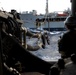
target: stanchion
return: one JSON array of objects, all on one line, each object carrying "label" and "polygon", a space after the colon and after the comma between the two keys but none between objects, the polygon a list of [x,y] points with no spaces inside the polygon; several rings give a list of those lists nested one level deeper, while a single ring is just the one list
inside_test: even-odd
[{"label": "stanchion", "polygon": [[73,0],[71,1],[72,5],[71,3],[71,8],[72,16],[76,16],[76,0]]},{"label": "stanchion", "polygon": [[3,69],[2,58],[2,43],[1,34],[1,30],[2,26],[0,21],[0,75],[3,75]]}]

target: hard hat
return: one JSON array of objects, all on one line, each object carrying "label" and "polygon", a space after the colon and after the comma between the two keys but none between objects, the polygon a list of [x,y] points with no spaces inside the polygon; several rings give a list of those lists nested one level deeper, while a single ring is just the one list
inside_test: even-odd
[{"label": "hard hat", "polygon": [[76,29],[76,16],[75,16],[69,15],[71,16],[68,16],[64,22],[66,27],[69,29]]}]

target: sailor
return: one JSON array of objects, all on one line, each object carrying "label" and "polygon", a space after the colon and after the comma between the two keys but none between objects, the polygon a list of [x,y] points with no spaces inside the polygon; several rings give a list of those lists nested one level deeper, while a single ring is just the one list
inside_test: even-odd
[{"label": "sailor", "polygon": [[70,15],[70,17],[69,15],[65,21],[65,26],[67,30],[66,34],[65,32],[64,34],[60,39],[58,42],[58,50],[61,55],[61,58],[63,58],[65,62],[65,67],[62,71],[61,69],[60,75],[76,75],[76,69],[75,71],[76,67],[76,17],[72,15]]},{"label": "sailor", "polygon": [[[57,62],[57,65],[59,69],[61,66],[64,67],[60,69],[60,75],[76,75],[76,70],[75,72],[76,66],[76,58],[75,60],[76,57],[76,17],[71,15],[70,16],[69,15],[65,21],[65,26],[67,30],[63,35],[64,36],[60,36],[62,37],[58,40],[58,50],[61,55],[61,57],[64,61],[63,66],[61,65],[59,64],[62,64]],[[74,54],[75,54],[75,55],[71,55]],[[71,58],[71,59],[70,60],[70,58]],[[61,61],[62,61],[62,60],[61,59]],[[67,66],[67,64],[68,64],[68,65]],[[74,70],[73,71],[73,69],[74,69]]]},{"label": "sailor", "polygon": [[66,58],[71,56],[71,54],[76,53],[76,23],[74,23],[76,19],[76,17],[75,17],[71,15],[66,19],[65,23],[66,29],[67,27],[67,32],[65,33],[64,34],[58,42],[58,50],[61,55],[62,58]]}]

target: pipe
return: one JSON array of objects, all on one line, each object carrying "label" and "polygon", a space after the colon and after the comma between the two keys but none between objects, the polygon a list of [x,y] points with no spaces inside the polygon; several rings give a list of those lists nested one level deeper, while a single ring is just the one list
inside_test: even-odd
[{"label": "pipe", "polygon": [[72,5],[71,3],[71,8],[72,16],[76,16],[76,0],[73,0],[71,1]]}]

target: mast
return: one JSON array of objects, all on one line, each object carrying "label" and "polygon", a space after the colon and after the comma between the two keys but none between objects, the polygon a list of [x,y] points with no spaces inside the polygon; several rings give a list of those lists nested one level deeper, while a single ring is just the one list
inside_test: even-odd
[{"label": "mast", "polygon": [[48,31],[50,31],[49,20],[48,12],[49,14],[48,7],[48,0],[46,0],[46,8],[45,13],[46,11],[45,15],[45,19],[47,19],[48,25]]},{"label": "mast", "polygon": [[46,11],[45,15],[47,18],[48,14],[48,0],[46,0],[46,6],[45,13]]}]

